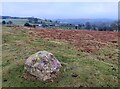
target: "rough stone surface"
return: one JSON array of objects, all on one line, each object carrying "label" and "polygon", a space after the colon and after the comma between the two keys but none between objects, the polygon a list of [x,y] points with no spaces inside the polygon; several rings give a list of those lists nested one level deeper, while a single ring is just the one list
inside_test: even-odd
[{"label": "rough stone surface", "polygon": [[53,54],[46,51],[40,51],[32,55],[27,59],[26,59],[24,68],[26,72],[36,77],[37,77],[37,79],[45,81],[48,80],[55,79],[53,78],[57,77],[57,73],[58,74],[61,67],[61,63],[57,60]]}]

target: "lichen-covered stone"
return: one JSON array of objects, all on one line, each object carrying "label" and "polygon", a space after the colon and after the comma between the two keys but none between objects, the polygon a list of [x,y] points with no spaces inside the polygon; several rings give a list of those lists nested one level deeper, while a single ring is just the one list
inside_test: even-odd
[{"label": "lichen-covered stone", "polygon": [[46,51],[40,51],[32,55],[27,59],[26,58],[25,64],[25,68],[24,66],[25,71],[26,71],[32,75],[36,77],[40,80],[47,81],[45,80],[52,79],[57,76],[57,74],[59,71],[61,67],[61,63],[57,60],[53,54]]}]

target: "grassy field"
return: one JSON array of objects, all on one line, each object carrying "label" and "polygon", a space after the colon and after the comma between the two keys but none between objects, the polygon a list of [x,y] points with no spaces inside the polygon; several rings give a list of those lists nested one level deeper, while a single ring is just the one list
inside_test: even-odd
[{"label": "grassy field", "polygon": [[[0,65],[3,69],[2,74],[3,75],[2,84],[3,87],[117,87],[118,85],[118,64],[116,60],[114,62],[111,60],[103,61],[104,58],[106,60],[106,55],[113,54],[111,53],[115,54],[111,57],[118,59],[118,51],[115,50],[111,47],[102,49],[97,53],[93,55],[91,54],[78,51],[74,46],[70,45],[65,41],[53,40],[46,40],[37,35],[33,36],[29,33],[31,33],[34,31],[23,28],[11,27],[3,27],[3,33],[2,38],[3,36],[2,43],[3,41],[2,48],[2,65]],[[39,51],[41,50],[45,50],[53,53],[59,61],[63,63],[63,64],[59,78],[57,79],[53,82],[46,82],[31,80],[26,80],[23,78],[24,68],[24,60],[34,53]],[[75,77],[71,76],[74,74],[78,75]],[[101,56],[103,58],[100,60]]]},{"label": "grassy field", "polygon": [[2,19],[2,21],[7,21],[5,22],[12,21],[13,23],[13,24],[17,25],[24,26],[24,24],[29,20],[25,19]]},{"label": "grassy field", "polygon": [[[30,20],[26,19],[2,19],[0,23],[2,23],[2,21],[7,21],[5,22],[12,21],[13,23],[13,24],[21,26],[25,26],[23,25]],[[42,22],[41,21],[46,24],[54,24],[56,22],[51,22],[40,19],[39,18],[38,22]]]}]

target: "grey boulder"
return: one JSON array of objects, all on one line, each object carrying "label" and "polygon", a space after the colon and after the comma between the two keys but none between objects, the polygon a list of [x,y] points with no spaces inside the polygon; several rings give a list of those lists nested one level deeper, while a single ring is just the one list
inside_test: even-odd
[{"label": "grey boulder", "polygon": [[57,77],[58,74],[60,70],[61,66],[61,64],[55,57],[52,53],[45,51],[40,51],[32,55],[27,59],[26,58],[24,68],[26,72],[36,77],[37,77],[37,79],[45,81],[47,80],[51,80],[56,77]]}]

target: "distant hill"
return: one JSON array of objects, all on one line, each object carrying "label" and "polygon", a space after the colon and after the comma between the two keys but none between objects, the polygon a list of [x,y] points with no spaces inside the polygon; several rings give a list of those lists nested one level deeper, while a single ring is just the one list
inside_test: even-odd
[{"label": "distant hill", "polygon": [[[96,24],[97,25],[103,23],[107,24],[106,23],[110,24],[116,20],[110,19],[86,19],[83,18],[79,19],[57,19],[52,21],[57,21],[55,20],[62,22],[60,23],[73,24],[85,24],[86,22],[90,22],[92,24]],[[5,16],[1,16],[3,20],[4,19],[24,19],[35,18],[33,17],[19,17]],[[44,19],[37,18],[37,19],[42,20]]]},{"label": "distant hill", "polygon": [[24,19],[33,18],[31,17],[18,17],[6,16],[2,16],[1,15],[2,19]]},{"label": "distant hill", "polygon": [[90,22],[91,24],[100,25],[101,23],[110,24],[116,20],[108,19],[56,19],[62,23],[73,24],[85,24],[86,22]]}]

